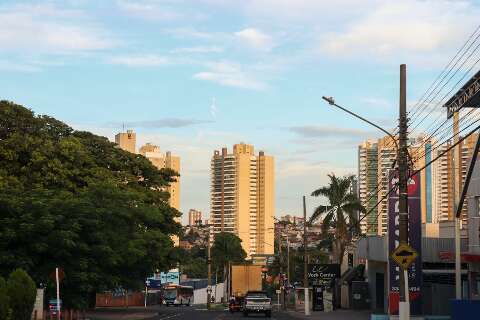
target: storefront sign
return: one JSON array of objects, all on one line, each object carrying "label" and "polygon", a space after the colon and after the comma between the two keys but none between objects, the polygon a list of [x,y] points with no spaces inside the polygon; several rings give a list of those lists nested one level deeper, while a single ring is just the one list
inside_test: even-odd
[{"label": "storefront sign", "polygon": [[340,264],[308,264],[308,279],[310,285],[330,287],[333,283],[333,280],[340,277]]}]

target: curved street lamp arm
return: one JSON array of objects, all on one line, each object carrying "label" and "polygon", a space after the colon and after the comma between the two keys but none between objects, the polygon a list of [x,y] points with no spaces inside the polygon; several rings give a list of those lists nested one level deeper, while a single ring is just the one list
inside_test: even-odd
[{"label": "curved street lamp arm", "polygon": [[322,98],[330,104],[342,110],[359,119],[371,125],[380,130],[386,134],[392,139],[395,144],[395,146],[398,153],[398,144],[394,136],[389,132],[381,127],[370,121],[361,116],[356,114],[349,110],[336,104],[333,98],[334,97],[327,97],[323,96]]}]

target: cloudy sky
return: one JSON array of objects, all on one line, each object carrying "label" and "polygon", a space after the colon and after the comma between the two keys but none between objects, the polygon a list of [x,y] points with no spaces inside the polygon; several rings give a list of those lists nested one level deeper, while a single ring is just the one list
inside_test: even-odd
[{"label": "cloudy sky", "polygon": [[[120,0],[8,1],[0,1],[0,97],[22,104],[41,114],[49,114],[79,129],[91,131],[112,138],[124,124],[137,132],[138,145],[148,142],[158,144],[164,151],[169,150],[182,157],[182,211],[194,208],[209,212],[209,161],[214,150],[243,141],[276,157],[276,215],[301,213],[301,196],[326,183],[326,174],[333,172],[339,175],[357,172],[357,145],[366,138],[379,136],[377,132],[324,103],[321,95],[334,96],[338,102],[388,128],[393,128],[397,117],[399,64],[406,63],[408,67],[408,100],[414,104],[475,28],[480,11],[480,5],[472,1],[354,0],[321,1],[313,0]],[[308,206],[313,207],[320,200],[308,198]]]}]

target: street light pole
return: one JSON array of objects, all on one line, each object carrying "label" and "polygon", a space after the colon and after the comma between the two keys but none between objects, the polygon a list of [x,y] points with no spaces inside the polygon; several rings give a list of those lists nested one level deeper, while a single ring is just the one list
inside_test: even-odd
[{"label": "street light pole", "polygon": [[210,225],[206,225],[208,226],[208,233],[207,252],[207,257],[208,271],[207,290],[207,309],[210,310],[211,306],[211,291],[212,293],[211,284],[211,257],[210,238]]},{"label": "street light pole", "polygon": [[303,233],[304,255],[304,309],[305,315],[310,315],[309,296],[308,272],[307,249],[308,245],[307,240],[308,239],[307,232],[306,206],[306,200],[304,195],[303,198],[303,215],[304,219],[303,223],[304,235]]},{"label": "street light pole", "polygon": [[[400,244],[408,244],[408,179],[407,144],[407,127],[406,104],[406,65],[402,64],[400,67],[400,81],[399,126],[399,148],[397,153],[397,157],[399,178],[399,240]],[[408,288],[405,282],[408,280],[406,272],[400,272],[400,285],[399,292],[400,296],[399,313],[400,320],[404,320],[409,319],[409,314],[410,312]]]},{"label": "street light pole", "polygon": [[399,148],[396,140],[394,136],[389,132],[383,128],[376,124],[357,114],[335,103],[334,99],[335,98],[331,97],[322,96],[322,100],[323,99],[329,103],[330,105],[334,106],[355,117],[373,126],[388,135],[392,140],[395,144],[397,150],[397,152]]}]

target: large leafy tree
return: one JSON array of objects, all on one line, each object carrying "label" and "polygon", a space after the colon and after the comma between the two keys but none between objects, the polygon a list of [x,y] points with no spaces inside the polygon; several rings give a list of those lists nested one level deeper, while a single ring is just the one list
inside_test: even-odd
[{"label": "large leafy tree", "polygon": [[133,289],[141,286],[144,278],[156,269],[165,270],[173,264],[169,254],[173,245],[171,235],[180,233],[180,226],[174,220],[180,213],[168,204],[169,195],[166,188],[170,182],[174,181],[178,174],[168,169],[157,170],[145,157],[124,151],[106,139],[87,132],[75,131],[64,123],[47,116],[36,116],[32,111],[10,102],[0,100],[0,275],[7,275],[16,268],[25,269],[38,284],[51,285],[50,274],[58,266],[64,269],[66,276],[61,288],[64,302],[67,307],[84,307],[95,292],[119,287]]},{"label": "large leafy tree", "polygon": [[355,194],[351,190],[353,180],[353,176],[338,177],[333,174],[327,176],[330,180],[328,185],[320,188],[312,192],[312,196],[318,197],[323,195],[328,201],[328,205],[320,205],[314,211],[310,219],[311,224],[323,215],[322,225],[324,234],[332,232],[334,236],[332,245],[333,249],[334,262],[341,264],[344,256],[346,246],[351,242],[352,236],[358,229],[358,220],[357,216],[359,212],[365,213],[365,209]]},{"label": "large leafy tree", "polygon": [[223,267],[224,272],[224,276],[229,263],[239,263],[244,261],[246,257],[246,253],[243,249],[241,243],[242,241],[239,237],[232,233],[222,232],[215,235],[215,239],[211,249],[211,256],[214,268],[220,271]]}]

